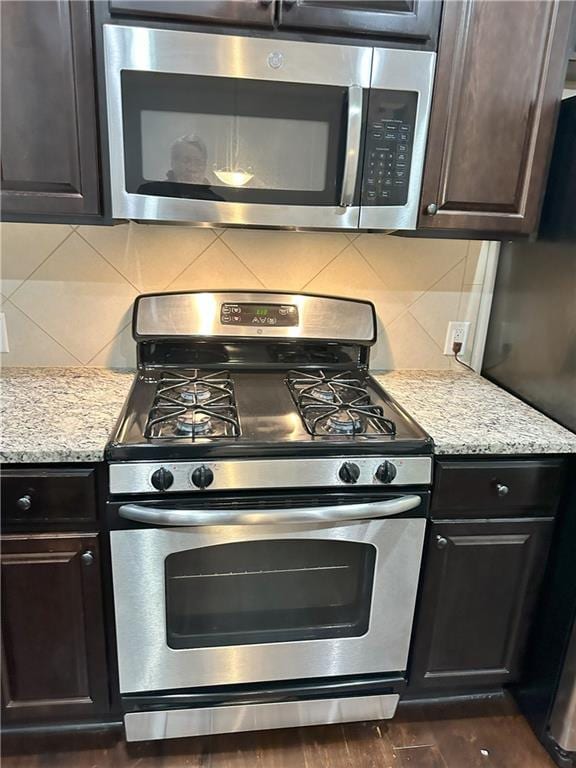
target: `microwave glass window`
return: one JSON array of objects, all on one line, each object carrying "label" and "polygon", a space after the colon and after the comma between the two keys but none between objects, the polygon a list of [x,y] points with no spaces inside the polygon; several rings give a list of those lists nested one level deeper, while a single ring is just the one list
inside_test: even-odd
[{"label": "microwave glass window", "polygon": [[226,544],[176,553],[166,557],[165,566],[167,643],[170,648],[183,649],[297,641],[360,636],[368,632],[376,556],[373,545],[355,542],[312,540],[264,540]]},{"label": "microwave glass window", "polygon": [[262,203],[338,205],[341,186],[346,135],[347,88],[227,78],[130,71],[123,71],[122,78],[123,119],[126,192],[169,197]]},{"label": "microwave glass window", "polygon": [[[209,186],[225,185],[261,189],[323,191],[326,181],[326,160],[329,132],[329,126],[327,122],[241,115],[237,116],[144,110],[141,114],[142,159],[142,173],[145,181],[160,181],[165,180]],[[292,162],[287,163],[285,158],[291,158]]]}]

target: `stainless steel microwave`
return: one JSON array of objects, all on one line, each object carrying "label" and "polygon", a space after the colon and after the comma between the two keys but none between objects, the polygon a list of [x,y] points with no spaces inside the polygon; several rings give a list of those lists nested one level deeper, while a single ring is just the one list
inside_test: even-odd
[{"label": "stainless steel microwave", "polygon": [[435,65],[435,53],[419,51],[223,35],[106,24],[103,29],[112,213],[115,218],[157,221],[177,221],[208,225],[231,225],[334,229],[414,229],[417,219]]}]

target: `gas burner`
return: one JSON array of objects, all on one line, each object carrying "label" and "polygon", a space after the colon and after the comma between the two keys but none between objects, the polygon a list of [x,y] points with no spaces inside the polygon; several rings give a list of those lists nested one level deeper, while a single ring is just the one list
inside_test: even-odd
[{"label": "gas burner", "polygon": [[197,404],[204,403],[212,398],[213,394],[210,388],[200,382],[185,386],[187,387],[179,391],[178,395],[181,401],[187,404]]},{"label": "gas burner", "polygon": [[207,439],[239,437],[241,433],[234,392],[233,383],[228,372],[222,371],[208,373],[197,370],[176,370],[164,372],[159,378],[154,401],[150,410],[144,434],[146,438],[169,439],[175,440],[203,438]]},{"label": "gas burner", "polygon": [[358,372],[346,371],[331,375],[322,370],[312,373],[291,370],[285,379],[307,431],[314,436],[343,435],[358,436],[396,435],[395,423],[385,417],[383,409],[371,401],[367,380],[358,378]]},{"label": "gas burner", "polygon": [[317,400],[324,402],[333,403],[336,399],[336,395],[334,390],[327,387],[322,386],[314,387],[306,393],[307,397],[315,398]]},{"label": "gas burner", "polygon": [[341,404],[355,402],[370,403],[370,398],[366,388],[366,383],[352,373],[347,371],[331,375],[326,374],[323,370],[319,370],[314,374],[306,372],[294,371],[289,372],[287,382],[292,394],[301,400],[297,405],[306,405],[316,400]]},{"label": "gas burner", "polygon": [[188,411],[176,418],[176,423],[178,432],[186,436],[205,435],[211,433],[213,428],[212,420],[209,414],[198,411]]},{"label": "gas burner", "polygon": [[337,434],[355,434],[364,431],[363,424],[363,417],[348,410],[340,411],[340,410],[332,415],[327,417],[326,424],[327,431]]},{"label": "gas burner", "polygon": [[164,372],[157,385],[156,398],[176,404],[196,405],[201,403],[220,404],[233,404],[233,384],[228,371],[205,373],[196,370]]}]

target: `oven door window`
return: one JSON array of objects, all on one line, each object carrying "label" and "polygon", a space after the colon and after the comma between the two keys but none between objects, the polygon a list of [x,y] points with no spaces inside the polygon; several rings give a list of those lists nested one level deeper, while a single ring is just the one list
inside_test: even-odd
[{"label": "oven door window", "polygon": [[313,540],[267,540],[226,544],[180,552],[167,556],[165,564],[167,645],[174,649],[186,649],[362,636],[368,631],[376,556],[375,546],[356,542]]},{"label": "oven door window", "polygon": [[157,73],[123,70],[122,82],[125,175],[127,192],[155,196],[249,203],[338,205],[342,179],[346,125],[347,88],[342,87],[286,83],[228,78]]}]

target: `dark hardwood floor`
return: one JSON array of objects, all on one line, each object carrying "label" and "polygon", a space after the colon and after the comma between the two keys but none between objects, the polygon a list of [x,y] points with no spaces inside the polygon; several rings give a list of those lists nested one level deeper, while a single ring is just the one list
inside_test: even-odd
[{"label": "dark hardwood floor", "polygon": [[440,704],[406,707],[391,721],[284,730],[132,744],[128,745],[114,737],[82,734],[66,738],[55,735],[36,737],[11,735],[3,741],[2,768],[552,768],[553,764],[511,702],[503,699],[462,704]]}]

